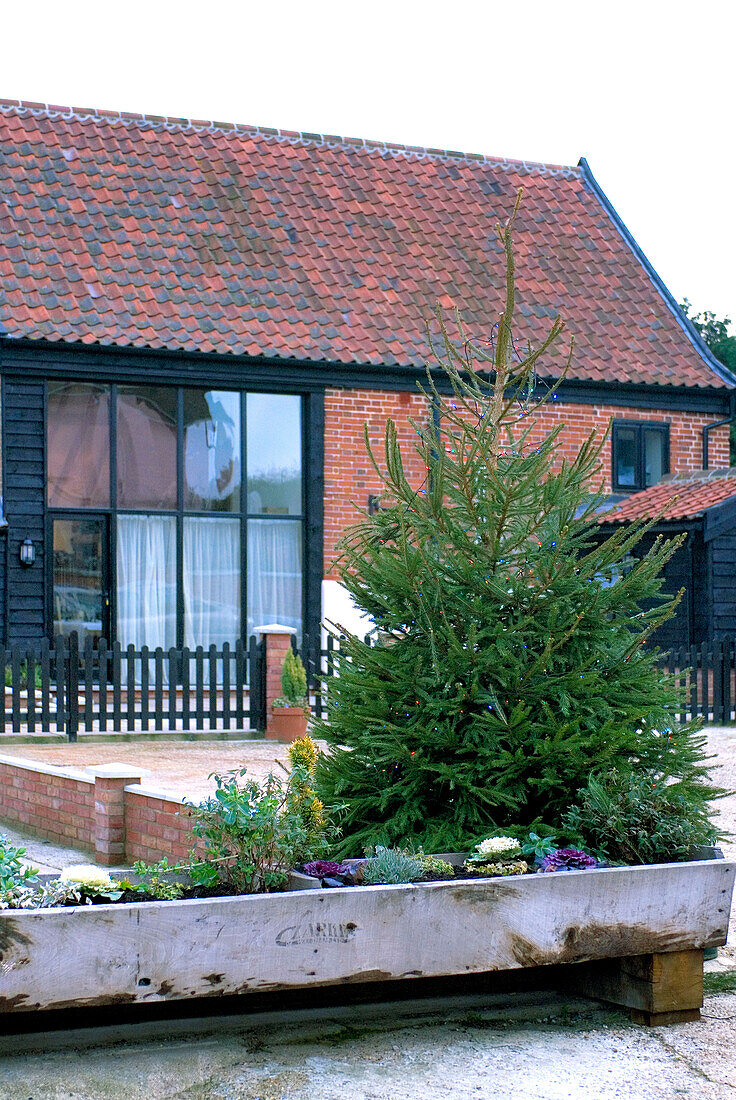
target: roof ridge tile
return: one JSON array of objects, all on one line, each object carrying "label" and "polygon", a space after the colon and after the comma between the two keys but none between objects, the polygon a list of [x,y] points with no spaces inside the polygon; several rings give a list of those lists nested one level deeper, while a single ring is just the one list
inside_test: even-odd
[{"label": "roof ridge tile", "polygon": [[151,125],[200,131],[255,133],[285,141],[330,146],[349,146],[405,155],[443,159],[478,161],[494,165],[504,170],[518,171],[573,179],[582,177],[582,169],[578,166],[563,165],[431,147],[418,146],[380,140],[292,130],[234,122],[206,120],[97,108],[55,105],[35,101],[0,99],[0,114],[28,112],[37,117],[46,116],[52,118],[63,117],[71,119],[127,123],[147,123]]}]

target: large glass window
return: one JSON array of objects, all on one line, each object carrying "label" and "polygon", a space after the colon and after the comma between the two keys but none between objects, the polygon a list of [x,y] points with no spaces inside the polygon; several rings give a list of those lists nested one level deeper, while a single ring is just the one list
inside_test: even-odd
[{"label": "large glass window", "polygon": [[184,521],[183,556],[184,644],[190,646],[215,644],[219,647],[226,641],[232,646],[240,635],[240,525],[237,519],[216,519],[204,517],[186,517]]},{"label": "large glass window", "polygon": [[185,390],[183,406],[184,420],[184,506],[185,510],[240,512],[241,457],[240,432],[240,395],[234,392]]},{"label": "large glass window", "polygon": [[148,646],[153,649],[159,646],[165,649],[175,646],[177,641],[176,560],[176,521],[174,517],[139,514],[119,514],[117,520],[117,636],[122,645]]},{"label": "large glass window", "polygon": [[76,631],[82,646],[89,635],[95,641],[109,636],[106,555],[107,517],[85,517],[76,519],[55,518],[53,522],[53,619],[54,633],[66,635]]},{"label": "large glass window", "polygon": [[47,433],[48,467],[47,493],[49,506],[64,508],[104,508],[110,505],[110,388],[86,383],[48,383],[48,429]]},{"label": "large glass window", "polygon": [[177,389],[164,387],[139,387],[119,386],[117,392],[116,414],[117,476],[117,506],[123,508],[175,509],[177,505]]},{"label": "large glass window", "polygon": [[624,491],[636,491],[655,485],[669,470],[669,426],[665,424],[614,422],[612,432],[612,489]]},{"label": "large glass window", "polygon": [[271,520],[251,520],[248,524],[248,630],[250,634],[256,626],[272,623],[293,627],[299,637],[301,633],[302,583],[302,524],[298,522]]},{"label": "large glass window", "polygon": [[278,515],[302,515],[301,405],[300,398],[295,396],[260,394],[248,394],[247,399],[247,486],[249,514]]},{"label": "large glass window", "polygon": [[[147,385],[100,386],[90,383],[48,383],[48,505],[59,554],[54,559],[54,619],[59,630],[67,623],[89,623],[88,630],[110,632],[124,645],[159,647],[232,644],[261,624],[278,621],[302,633],[303,492],[301,398],[294,396]],[[112,552],[112,568],[95,575],[94,590],[102,593],[102,612],[72,579],[80,570],[74,562],[67,568],[63,547],[76,530],[77,556],[87,553],[79,533],[93,525],[105,562]],[[112,604],[112,623],[104,625],[107,604]],[[110,593],[110,573],[116,588]],[[247,468],[247,487],[241,486]]]}]

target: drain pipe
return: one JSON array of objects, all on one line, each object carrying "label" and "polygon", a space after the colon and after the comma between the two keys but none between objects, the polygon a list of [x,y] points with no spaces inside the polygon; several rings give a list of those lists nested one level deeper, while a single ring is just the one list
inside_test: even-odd
[{"label": "drain pipe", "polygon": [[709,469],[709,433],[715,429],[731,423],[736,415],[736,393],[732,392],[730,396],[730,415],[727,417],[712,423],[705,425],[702,430],[702,452],[703,470]]}]

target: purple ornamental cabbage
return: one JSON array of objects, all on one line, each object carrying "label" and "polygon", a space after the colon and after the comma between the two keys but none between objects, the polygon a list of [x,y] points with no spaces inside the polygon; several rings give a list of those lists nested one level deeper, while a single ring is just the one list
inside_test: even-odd
[{"label": "purple ornamental cabbage", "polygon": [[551,872],[563,870],[583,870],[597,868],[597,861],[592,857],[581,850],[567,848],[555,850],[542,859],[539,871],[546,872]]},{"label": "purple ornamental cabbage", "polygon": [[304,874],[313,877],[322,878],[326,876],[344,875],[350,872],[348,865],[325,860],[316,860],[311,862],[304,864]]}]

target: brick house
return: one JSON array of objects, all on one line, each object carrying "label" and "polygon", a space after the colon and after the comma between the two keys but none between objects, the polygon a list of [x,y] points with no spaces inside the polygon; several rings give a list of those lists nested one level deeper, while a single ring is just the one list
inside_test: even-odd
[{"label": "brick house", "polygon": [[259,623],[279,621],[315,639],[323,609],[333,618],[344,612],[330,562],[339,533],[378,488],[363,452],[363,423],[377,441],[389,415],[410,442],[409,418],[427,414],[417,388],[428,352],[425,319],[435,302],[460,308],[469,331],[481,338],[498,314],[504,272],[494,224],[509,215],[518,186],[525,191],[517,232],[517,338],[538,340],[558,311],[577,340],[574,367],[543,416],[544,428],[563,420],[562,453],[572,455],[591,428],[614,420],[609,468],[611,490],[618,498],[655,484],[665,475],[728,465],[728,419],[734,411],[734,382],[686,320],[599,188],[585,161],[564,167],[247,126],[0,101],[0,373],[2,377],[2,486],[7,538],[0,540],[1,641],[26,645],[69,631],[159,647],[219,643],[250,634]]}]

